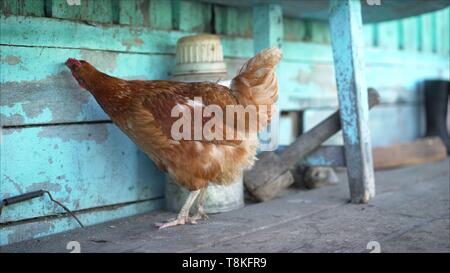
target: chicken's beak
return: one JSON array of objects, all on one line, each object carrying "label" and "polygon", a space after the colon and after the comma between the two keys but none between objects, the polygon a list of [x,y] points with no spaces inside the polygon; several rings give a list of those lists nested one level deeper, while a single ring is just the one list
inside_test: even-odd
[{"label": "chicken's beak", "polygon": [[69,58],[65,63],[68,68],[72,70],[75,68],[80,67],[81,67],[81,62],[76,59],[72,58]]}]

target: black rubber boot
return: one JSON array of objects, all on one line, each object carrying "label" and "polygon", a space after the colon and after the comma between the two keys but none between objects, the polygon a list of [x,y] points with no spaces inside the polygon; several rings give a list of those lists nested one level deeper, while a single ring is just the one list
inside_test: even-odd
[{"label": "black rubber boot", "polygon": [[446,122],[448,107],[448,97],[450,94],[450,82],[442,80],[428,80],[424,82],[425,101],[426,121],[426,136],[438,136],[441,138],[447,149],[447,153],[450,154],[450,138],[446,126]]}]

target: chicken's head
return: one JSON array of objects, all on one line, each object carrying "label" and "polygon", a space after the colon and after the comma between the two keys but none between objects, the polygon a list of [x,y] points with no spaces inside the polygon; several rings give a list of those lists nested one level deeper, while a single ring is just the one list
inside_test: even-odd
[{"label": "chicken's head", "polygon": [[72,74],[82,88],[86,89],[88,88],[87,84],[87,80],[89,76],[93,74],[96,70],[94,67],[87,62],[83,60],[78,60],[73,58],[69,58],[65,63],[67,67],[71,70]]}]

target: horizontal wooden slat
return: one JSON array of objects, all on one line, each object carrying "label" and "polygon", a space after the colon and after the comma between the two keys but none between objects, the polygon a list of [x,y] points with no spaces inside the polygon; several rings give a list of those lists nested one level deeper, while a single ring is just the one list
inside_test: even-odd
[{"label": "horizontal wooden slat", "polygon": [[32,16],[44,16],[45,12],[43,11],[45,10],[44,6],[45,0],[2,0],[0,3],[0,13],[5,14],[13,15]]},{"label": "horizontal wooden slat", "polygon": [[[104,23],[113,23],[113,0],[80,0],[80,5],[69,5],[69,2],[66,0],[52,0],[47,2],[47,9],[51,16],[55,18],[71,19],[76,20],[83,20],[99,22]],[[31,2],[34,0],[28,0]]]},{"label": "horizontal wooden slat", "polygon": [[[404,104],[378,105],[369,112],[369,120],[371,136],[371,142],[373,146],[380,146],[395,143],[401,143],[415,140],[422,135],[422,126],[423,110],[419,103],[406,103]],[[323,108],[321,109],[309,109],[304,112],[303,117],[303,128],[306,132],[336,110]],[[324,143],[326,145],[342,145],[343,143],[341,131]]]},{"label": "horizontal wooden slat", "polygon": [[[80,227],[72,217],[67,216],[35,221],[27,221],[17,224],[0,227],[1,228],[0,237],[0,246],[10,244],[17,242],[41,237],[78,228]],[[101,209],[91,210],[75,214],[85,226],[93,225],[117,219],[136,215],[163,208],[165,204],[164,199],[161,198],[117,207],[108,207]],[[52,202],[47,199],[42,198],[36,202],[48,203]],[[66,242],[61,242],[64,247],[70,240]],[[8,207],[3,210],[6,211],[13,207]],[[63,212],[58,207],[58,212]]]},{"label": "horizontal wooden slat", "polygon": [[2,85],[0,92],[2,99],[0,103],[1,122],[3,126],[48,123],[56,123],[103,120],[108,118],[99,107],[91,95],[77,85],[64,63],[67,58],[71,57],[85,59],[89,61],[102,71],[117,76],[128,78],[153,79],[168,79],[174,66],[174,57],[166,55],[150,55],[117,53],[82,50],[1,46],[0,48],[2,59],[0,66],[1,72],[0,81]]},{"label": "horizontal wooden slat", "polygon": [[[87,49],[141,53],[174,54],[176,42],[181,37],[192,34],[192,32],[171,31],[169,32],[140,27],[118,26],[89,25],[82,22],[66,21],[49,18],[37,18],[17,16],[2,16],[0,18],[0,30],[2,34],[0,38],[0,43],[6,45],[13,45],[66,48]],[[443,66],[447,64],[441,57],[434,54],[418,54],[370,48],[366,53],[367,63],[387,64],[434,65],[439,64]],[[285,41],[283,45],[284,61],[319,62],[332,63],[331,46],[300,42]],[[235,58],[248,58],[253,56],[253,44],[252,39],[248,38],[228,36],[221,36],[225,56]]]},{"label": "horizontal wooden slat", "polygon": [[447,159],[447,150],[441,139],[437,137],[431,138],[424,138],[412,142],[382,147],[373,148],[373,153],[374,169],[386,169],[417,164],[421,164]]},{"label": "horizontal wooden slat", "polygon": [[344,148],[343,146],[327,146],[323,145],[304,159],[303,160],[303,164],[310,166],[344,167],[346,166]]},{"label": "horizontal wooden slat", "polygon": [[[1,159],[1,175],[0,186],[3,197],[8,197],[40,189],[49,190],[53,195],[70,209],[77,210],[160,197],[163,195],[164,175],[158,171],[151,160],[143,153],[139,151],[135,144],[114,125],[109,123],[101,124],[86,124],[2,129]],[[12,206],[2,212],[1,222],[13,221],[46,215],[51,215],[61,211],[53,204],[38,199],[23,203],[18,206]]]},{"label": "horizontal wooden slat", "polygon": [[[279,66],[280,105],[283,110],[297,110],[312,107],[324,107],[337,106],[337,97],[333,65],[325,63],[304,63],[284,62]],[[437,62],[435,67],[430,65],[426,70],[419,66],[391,65],[385,65],[368,63],[366,67],[366,78],[368,86],[376,88],[380,94],[382,104],[388,104],[418,102],[422,100],[418,84],[422,81],[429,78],[448,78],[448,67],[442,66],[442,62]]]},{"label": "horizontal wooden slat", "polygon": [[157,53],[161,54],[174,53],[176,41],[188,33],[152,30],[148,28],[123,26],[103,25],[93,25],[80,22],[61,20],[50,18],[38,18],[15,16],[6,17],[2,15],[0,18],[0,29],[2,33],[0,40],[1,44],[14,45],[37,46],[90,49],[128,52],[147,53]]}]

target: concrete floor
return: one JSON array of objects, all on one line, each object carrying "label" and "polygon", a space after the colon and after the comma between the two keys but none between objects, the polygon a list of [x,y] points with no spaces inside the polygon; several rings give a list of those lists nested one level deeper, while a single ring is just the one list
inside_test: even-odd
[{"label": "concrete floor", "polygon": [[374,241],[379,244],[381,252],[450,252],[449,159],[439,162],[376,173],[377,196],[368,205],[354,205],[347,202],[349,194],[345,176],[341,175],[340,184],[307,191],[290,189],[281,196],[269,202],[246,205],[243,209],[226,213],[210,215],[210,219],[197,225],[188,225],[158,231],[153,224],[175,215],[165,212],[156,212],[124,219],[56,235],[3,247],[1,252],[68,252],[65,247],[69,241],[80,241],[81,252],[370,252],[367,248],[369,242]]}]

